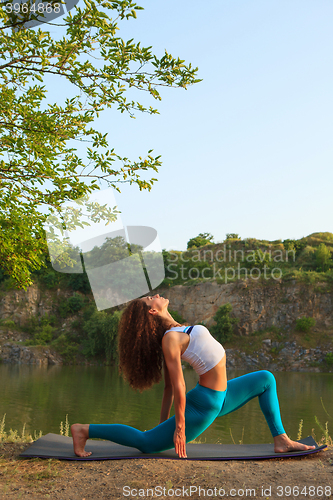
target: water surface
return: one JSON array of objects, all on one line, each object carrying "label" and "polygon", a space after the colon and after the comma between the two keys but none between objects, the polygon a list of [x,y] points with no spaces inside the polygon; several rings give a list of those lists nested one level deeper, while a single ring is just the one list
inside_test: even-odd
[{"label": "water surface", "polygon": [[[1,364],[0,369],[1,384],[0,389],[0,419],[6,413],[6,432],[10,427],[21,432],[24,424],[28,432],[59,433],[60,422],[65,420],[67,413],[70,424],[77,422],[86,423],[121,423],[133,426],[141,430],[146,430],[158,424],[163,390],[163,384],[156,385],[151,390],[141,393],[131,390],[118,374],[117,368],[89,366],[62,366],[40,367],[28,365],[13,365]],[[323,425],[328,420],[329,431],[333,435],[333,419],[326,414],[325,409],[333,418],[333,375],[320,373],[275,372],[283,423],[288,433],[294,440],[297,436],[300,420],[303,419],[303,437],[310,435],[313,428],[317,437],[321,437],[322,433],[315,422],[315,415]],[[216,420],[200,437],[201,442],[218,443],[238,443],[241,439],[245,443],[257,443],[272,442],[272,438],[256,398],[237,411]],[[190,367],[184,370],[187,391],[196,385],[198,377]],[[228,370],[229,379],[244,374],[240,371]],[[324,402],[325,410],[320,400]]]}]

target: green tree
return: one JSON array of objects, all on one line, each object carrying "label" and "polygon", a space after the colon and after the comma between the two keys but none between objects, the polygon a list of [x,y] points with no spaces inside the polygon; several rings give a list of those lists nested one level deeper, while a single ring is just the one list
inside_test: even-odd
[{"label": "green tree", "polygon": [[119,311],[114,312],[113,314],[109,314],[103,311],[95,311],[88,320],[85,321],[83,328],[86,336],[82,343],[83,345],[83,355],[88,356],[105,355],[107,363],[111,363],[117,359],[118,327],[121,315]]},{"label": "green tree", "polygon": [[295,253],[295,257],[297,258],[307,245],[307,239],[305,238],[301,238],[300,240],[296,240],[290,239],[283,240],[283,243],[285,250],[290,251],[294,251]]},{"label": "green tree", "polygon": [[315,258],[318,272],[319,271],[326,272],[330,267],[332,264],[331,256],[331,252],[329,248],[323,243],[321,243],[318,247],[315,253]]},{"label": "green tree", "polygon": [[[31,283],[31,272],[43,266],[47,252],[43,224],[50,213],[59,213],[62,202],[80,198],[99,188],[102,183],[119,190],[120,182],[136,183],[140,189],[150,189],[156,179],[149,174],[146,180],[139,177],[146,171],[157,172],[161,163],[159,156],[152,156],[152,150],[136,161],[131,161],[110,147],[107,135],[92,126],[102,111],[112,107],[133,117],[137,111],[152,114],[159,113],[153,106],[146,107],[133,99],[135,91],[144,91],[156,100],[161,100],[160,88],[164,86],[184,88],[199,81],[196,77],[197,69],[166,52],[160,58],[153,54],[151,47],[144,47],[132,40],[126,41],[117,36],[119,22],[136,16],[136,12],[143,9],[130,0],[85,0],[83,8],[75,6],[57,27],[53,23],[50,31],[26,27],[33,17],[32,12],[15,14],[5,7],[13,3],[5,0],[0,11],[0,260],[3,271],[12,277],[18,286],[25,288]],[[47,77],[51,76],[63,91],[57,97],[57,103],[48,97]],[[77,143],[86,150],[79,154],[76,148]],[[108,221],[113,214],[108,212],[104,215]]]},{"label": "green tree", "polygon": [[226,240],[233,239],[240,239],[239,235],[236,233],[227,233],[226,236]]},{"label": "green tree", "polygon": [[244,262],[245,266],[249,268],[256,268],[262,270],[266,267],[267,268],[269,268],[271,264],[271,258],[269,253],[268,252],[264,252],[259,248],[257,248],[257,249],[253,251],[253,260],[252,258]]},{"label": "green tree", "polygon": [[240,319],[230,317],[230,313],[232,312],[232,307],[230,303],[227,303],[220,307],[219,308],[213,319],[217,323],[211,327],[211,332],[214,337],[219,341],[223,343],[224,342],[231,340],[233,333],[234,325],[238,323]]},{"label": "green tree", "polygon": [[211,243],[214,237],[214,236],[209,233],[198,233],[200,234],[196,237],[191,239],[187,242],[187,249],[195,247],[197,248],[205,245]]}]

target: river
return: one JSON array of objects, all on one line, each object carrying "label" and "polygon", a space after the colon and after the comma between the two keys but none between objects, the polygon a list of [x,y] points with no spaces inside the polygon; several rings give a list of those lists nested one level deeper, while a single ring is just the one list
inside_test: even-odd
[{"label": "river", "polygon": [[[70,424],[77,422],[86,423],[122,423],[146,430],[158,424],[163,388],[162,383],[141,394],[130,389],[118,374],[116,367],[92,366],[62,366],[38,367],[31,365],[20,365],[0,364],[0,419],[6,414],[6,432],[11,428],[21,433],[24,423],[28,432],[60,433],[60,421],[65,422],[66,414]],[[315,415],[322,424],[328,421],[328,426],[331,436],[333,432],[333,374],[319,373],[275,372],[283,423],[287,432],[291,438],[296,439],[301,418],[303,422],[303,437],[310,435],[313,428],[317,438],[321,438],[322,433],[315,421]],[[273,442],[270,433],[256,398],[237,411],[216,420],[199,438],[201,442],[216,443],[256,443]],[[197,382],[197,376],[191,368],[186,368],[184,372],[187,390],[193,388]],[[244,372],[228,370],[229,379],[242,375]]]}]

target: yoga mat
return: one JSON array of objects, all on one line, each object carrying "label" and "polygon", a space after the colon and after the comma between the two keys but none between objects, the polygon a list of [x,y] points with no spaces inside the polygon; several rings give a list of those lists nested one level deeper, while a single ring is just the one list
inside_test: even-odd
[{"label": "yoga mat", "polygon": [[[85,447],[86,451],[92,451],[92,455],[88,457],[84,458],[77,457],[73,451],[73,447],[72,438],[50,433],[35,441],[30,447],[20,454],[20,457],[29,458],[33,457],[83,461],[100,460],[125,459],[147,459],[154,458],[179,459],[174,450],[169,450],[161,453],[149,454],[144,454],[134,448],[127,447],[113,443],[109,441],[95,440],[88,440]],[[299,441],[299,442],[310,445],[315,445],[316,449],[308,451],[302,451],[283,453],[274,453],[274,448],[273,444],[228,445],[218,444],[187,444],[187,459],[192,460],[235,460],[279,458],[286,457],[295,457],[315,453],[326,448],[326,445],[318,446],[311,436]]]}]

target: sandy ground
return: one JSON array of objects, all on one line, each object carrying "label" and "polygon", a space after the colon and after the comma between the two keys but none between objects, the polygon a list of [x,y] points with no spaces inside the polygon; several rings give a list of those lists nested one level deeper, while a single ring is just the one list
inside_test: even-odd
[{"label": "sandy ground", "polygon": [[255,461],[230,461],[226,462],[177,460],[120,460],[93,462],[68,462],[56,460],[28,459],[19,459],[18,454],[29,445],[9,444],[1,444],[0,449],[0,498],[17,499],[29,499],[80,500],[157,498],[161,499],[180,498],[202,499],[211,498],[222,498],[299,499],[322,499],[333,498],[333,449],[304,457]]}]

